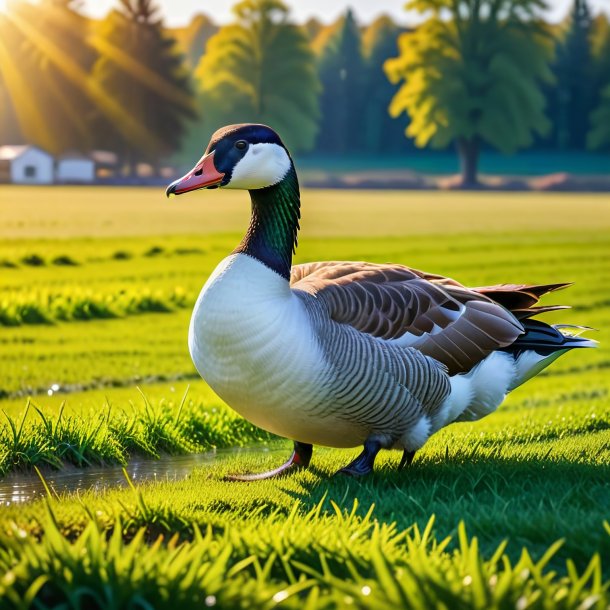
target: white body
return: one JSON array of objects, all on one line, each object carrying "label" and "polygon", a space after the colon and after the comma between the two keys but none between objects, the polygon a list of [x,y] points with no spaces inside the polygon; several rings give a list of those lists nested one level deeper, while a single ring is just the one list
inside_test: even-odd
[{"label": "white body", "polygon": [[[189,348],[194,363],[201,376],[228,405],[254,424],[277,435],[308,443],[338,447],[350,447],[362,444],[370,433],[360,425],[344,417],[335,417],[328,364],[302,300],[293,293],[287,281],[255,259],[245,254],[232,254],[221,262],[205,284],[195,305],[189,331]],[[451,377],[451,393],[440,406],[433,421],[424,416],[405,436],[392,442],[390,446],[415,450],[422,446],[431,434],[454,421],[479,419],[494,411],[517,382],[519,376],[513,357],[496,351],[469,372]]]},{"label": "white body", "polygon": [[189,330],[189,347],[192,359],[201,376],[228,405],[254,424],[278,435],[313,444],[350,447],[361,444],[366,436],[362,429],[341,419],[323,415],[327,398],[328,368],[302,302],[291,290],[287,281],[255,259],[245,254],[233,254],[222,261],[203,287],[194,309]]}]

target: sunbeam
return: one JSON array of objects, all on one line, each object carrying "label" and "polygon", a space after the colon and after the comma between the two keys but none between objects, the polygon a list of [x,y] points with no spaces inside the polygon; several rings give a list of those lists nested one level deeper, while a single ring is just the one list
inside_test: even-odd
[{"label": "sunbeam", "polygon": [[151,134],[133,117],[126,113],[119,103],[111,97],[96,83],[90,79],[85,71],[67,54],[59,47],[40,33],[34,26],[16,14],[8,13],[8,17],[15,27],[19,29],[36,48],[42,52],[46,59],[54,64],[61,70],[65,77],[75,84],[90,97],[125,136],[137,139],[153,149],[159,146],[158,139],[155,135]]}]

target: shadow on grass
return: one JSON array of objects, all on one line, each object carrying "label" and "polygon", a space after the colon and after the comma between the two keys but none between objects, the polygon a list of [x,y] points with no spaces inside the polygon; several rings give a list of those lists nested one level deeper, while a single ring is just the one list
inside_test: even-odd
[{"label": "shadow on grass", "polygon": [[355,498],[359,503],[358,513],[364,515],[371,504],[375,504],[374,517],[381,522],[396,522],[401,529],[416,523],[423,528],[431,515],[436,514],[435,531],[438,539],[450,535],[455,539],[458,523],[464,521],[470,534],[479,536],[482,550],[492,552],[502,540],[509,539],[508,554],[517,558],[523,546],[527,546],[534,557],[540,557],[551,543],[562,537],[565,541],[553,562],[556,569],[565,572],[565,560],[570,557],[580,569],[586,565],[595,551],[604,559],[604,573],[610,577],[610,538],[604,530],[603,521],[610,518],[610,464],[597,465],[545,458],[527,460],[495,457],[486,457],[467,461],[446,461],[418,460],[410,467],[398,472],[395,464],[386,462],[368,478],[352,479],[340,475],[332,476],[328,469],[312,467],[310,476],[298,475],[298,485],[288,481],[278,480],[277,485],[282,493],[300,502],[305,512],[323,501],[325,512],[334,513],[333,502],[343,509],[350,509]]}]

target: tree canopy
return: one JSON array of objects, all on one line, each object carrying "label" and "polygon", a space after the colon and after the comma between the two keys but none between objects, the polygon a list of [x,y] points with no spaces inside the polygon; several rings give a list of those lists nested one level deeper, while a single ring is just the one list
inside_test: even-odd
[{"label": "tree canopy", "polygon": [[540,87],[541,81],[552,79],[549,67],[553,46],[548,32],[536,16],[545,4],[539,0],[411,0],[406,7],[429,15],[416,30],[401,35],[399,39],[400,56],[385,61],[385,71],[392,83],[405,81],[391,102],[390,111],[394,117],[406,111],[412,120],[405,132],[420,146],[444,147],[456,141],[462,164],[463,183],[476,183],[476,165],[480,144],[485,143],[507,154],[532,143],[533,132],[544,133],[550,125],[544,114],[544,99]]},{"label": "tree canopy", "polygon": [[587,136],[587,147],[593,149],[610,149],[610,22],[600,14],[593,22],[591,42],[592,48],[594,89],[593,110],[590,116],[590,129]]},{"label": "tree canopy", "polygon": [[316,74],[314,59],[306,33],[302,29],[290,22],[288,8],[279,0],[243,0],[233,8],[237,22],[223,27],[209,40],[206,51],[196,71],[201,93],[201,101],[208,133],[226,123],[257,122],[268,124],[279,132],[289,148],[295,151],[305,151],[312,148],[317,131],[319,82]]},{"label": "tree canopy", "polygon": [[322,89],[320,104],[322,116],[317,148],[323,152],[342,153],[359,149],[363,140],[362,117],[363,103],[365,95],[365,70],[361,44],[361,34],[352,12],[348,10],[341,23],[328,39],[319,60],[319,72]]},{"label": "tree canopy", "polygon": [[194,69],[198,64],[205,49],[207,42],[219,29],[208,16],[199,13],[193,16],[190,22],[184,27],[171,29],[171,33],[176,39],[186,57],[189,69]]},{"label": "tree canopy", "polygon": [[412,148],[412,144],[406,140],[401,132],[399,120],[389,115],[388,108],[392,99],[398,90],[398,86],[389,82],[383,71],[383,65],[386,59],[393,56],[398,52],[397,39],[402,30],[387,16],[379,16],[363,33],[362,42],[365,70],[365,93],[361,123],[363,132],[363,150],[376,153],[389,153],[401,151]]},{"label": "tree canopy", "polygon": [[588,138],[587,143],[589,147],[593,149],[610,148],[610,83],[601,92],[599,104],[595,110],[591,113],[591,128],[588,134]]},{"label": "tree canopy", "polygon": [[[77,10],[79,3],[73,0],[42,0],[37,4],[21,2],[11,4],[8,11],[0,16],[0,63],[8,95],[0,94],[6,104],[11,99],[13,109],[7,108],[8,115],[16,117],[25,140],[55,153],[77,150],[85,151],[91,148],[93,138],[90,123],[94,110],[94,104],[87,87],[87,77],[97,53],[87,44],[88,22]],[[6,131],[15,135],[16,129],[5,126]]]},{"label": "tree canopy", "polygon": [[556,122],[557,142],[560,149],[583,149],[594,98],[594,70],[591,45],[592,29],[592,21],[589,7],[586,0],[574,0],[569,19],[565,40],[558,45],[557,60],[555,71],[557,96]]},{"label": "tree canopy", "polygon": [[152,163],[178,149],[188,121],[196,116],[195,107],[188,74],[183,64],[182,56],[177,52],[174,40],[165,34],[157,9],[152,0],[120,0],[120,9],[112,11],[100,25],[92,44],[98,49],[100,56],[93,69],[92,81],[106,93],[113,103],[119,103],[123,113],[121,117],[106,113],[102,105],[100,117],[100,144],[120,153],[130,167],[137,160],[144,160]]}]

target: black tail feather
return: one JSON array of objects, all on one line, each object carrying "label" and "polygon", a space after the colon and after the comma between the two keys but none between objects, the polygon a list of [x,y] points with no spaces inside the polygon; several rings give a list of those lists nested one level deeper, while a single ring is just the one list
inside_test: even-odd
[{"label": "black tail feather", "polygon": [[524,351],[529,350],[533,350],[542,355],[549,355],[557,351],[574,348],[593,347],[597,344],[595,341],[582,337],[561,332],[562,325],[553,326],[537,320],[529,319],[521,319],[525,331],[517,340],[502,350],[518,355]]}]

